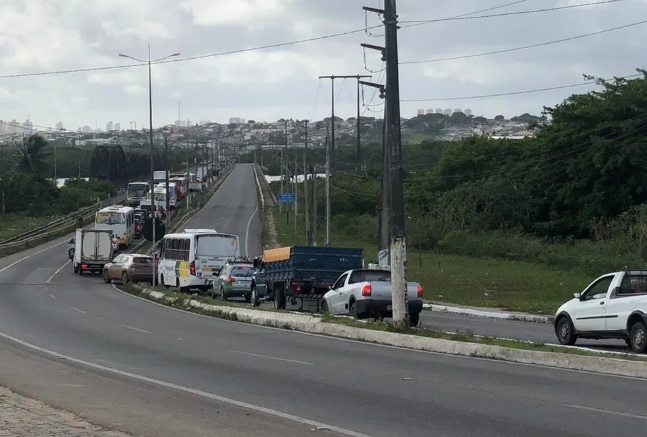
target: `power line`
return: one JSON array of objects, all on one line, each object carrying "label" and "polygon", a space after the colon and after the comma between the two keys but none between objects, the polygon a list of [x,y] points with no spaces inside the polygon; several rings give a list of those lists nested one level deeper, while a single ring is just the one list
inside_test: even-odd
[{"label": "power line", "polygon": [[[595,81],[588,81],[576,84],[572,84],[549,87],[499,93],[478,95],[454,97],[423,99],[401,99],[401,102],[425,102],[442,101],[463,100],[467,100],[508,96],[527,94],[549,91],[597,84],[599,82]],[[641,73],[629,75],[615,78],[613,79],[628,79],[640,76],[645,76]]]},{"label": "power line", "polygon": [[647,23],[647,20],[641,21],[603,30],[550,41],[529,45],[505,49],[480,53],[433,59],[400,62],[400,65],[415,64],[439,62],[445,61],[465,59],[500,54],[551,45],[555,44],[584,38],[610,32],[636,26]]},{"label": "power line", "polygon": [[[456,19],[482,13],[505,8],[511,6],[512,6],[526,2],[530,0],[518,0],[511,2],[496,6],[483,9],[468,13],[446,18],[445,20]],[[405,22],[407,21],[402,21]]]},{"label": "power line", "polygon": [[[150,64],[163,64],[175,62],[182,62],[230,55],[290,46],[325,40],[338,37],[350,35],[363,32],[366,30],[376,28],[383,28],[382,24],[366,28],[358,29],[299,40],[241,49],[227,51],[182,58],[177,58],[153,62]],[[61,70],[45,72],[21,73],[4,75],[0,75],[0,79],[65,74],[111,70],[137,67],[148,66],[148,62],[144,63],[132,64],[114,66],[96,67]]]},{"label": "power line", "polygon": [[[601,0],[601,1],[585,3],[540,9],[501,13],[485,15],[473,16],[466,15],[436,19],[420,20],[403,20],[402,23],[409,23],[408,25],[404,25],[401,27],[411,27],[420,25],[440,22],[464,20],[469,20],[500,17],[531,14],[548,12],[598,5],[618,2],[623,0]],[[509,6],[520,2],[514,2],[510,4],[504,6]],[[491,8],[488,10],[497,9],[497,7]]]}]

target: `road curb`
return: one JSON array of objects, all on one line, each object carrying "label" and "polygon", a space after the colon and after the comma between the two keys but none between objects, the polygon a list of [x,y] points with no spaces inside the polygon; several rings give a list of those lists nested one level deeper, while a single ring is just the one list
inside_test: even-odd
[{"label": "road curb", "polygon": [[[556,352],[537,351],[427,337],[381,331],[324,322],[320,317],[304,314],[284,313],[206,304],[187,297],[180,307],[188,309],[193,309],[222,318],[258,325],[323,335],[396,347],[444,354],[491,359],[557,368],[647,379],[647,362],[626,359],[579,355]],[[164,293],[150,290],[135,284],[135,288],[148,299],[162,303],[178,306],[177,298],[168,297]]]},{"label": "road curb", "polygon": [[457,307],[445,305],[425,303],[423,305],[423,309],[428,311],[441,312],[479,317],[507,320],[529,322],[533,323],[552,324],[554,319],[554,316],[544,316],[522,313],[515,313],[492,311],[472,309],[472,308]]}]

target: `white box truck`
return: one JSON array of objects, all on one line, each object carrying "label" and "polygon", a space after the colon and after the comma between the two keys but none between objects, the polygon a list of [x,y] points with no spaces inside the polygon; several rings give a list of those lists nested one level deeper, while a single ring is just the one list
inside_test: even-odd
[{"label": "white box truck", "polygon": [[90,272],[102,274],[104,266],[112,260],[114,254],[113,233],[109,230],[83,229],[77,229],[76,232],[74,257],[73,264],[74,273],[81,275],[87,272]]}]

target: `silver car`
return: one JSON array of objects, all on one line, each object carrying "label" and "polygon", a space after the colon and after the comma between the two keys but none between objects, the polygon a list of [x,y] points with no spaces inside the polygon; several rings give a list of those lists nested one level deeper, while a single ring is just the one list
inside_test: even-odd
[{"label": "silver car", "polygon": [[217,293],[222,300],[226,300],[233,297],[244,297],[247,303],[251,301],[251,281],[254,270],[252,262],[247,261],[229,261],[222,267],[214,281],[212,291],[212,296],[215,297]]}]

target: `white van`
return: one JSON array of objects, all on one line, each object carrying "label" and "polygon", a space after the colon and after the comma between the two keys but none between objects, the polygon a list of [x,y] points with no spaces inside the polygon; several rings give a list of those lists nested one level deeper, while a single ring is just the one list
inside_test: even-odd
[{"label": "white van", "polygon": [[219,233],[213,229],[186,229],[184,233],[166,234],[159,245],[158,282],[167,287],[172,286],[184,291],[194,288],[206,291],[210,289],[222,266],[229,260],[240,256],[239,238],[235,235]]}]

